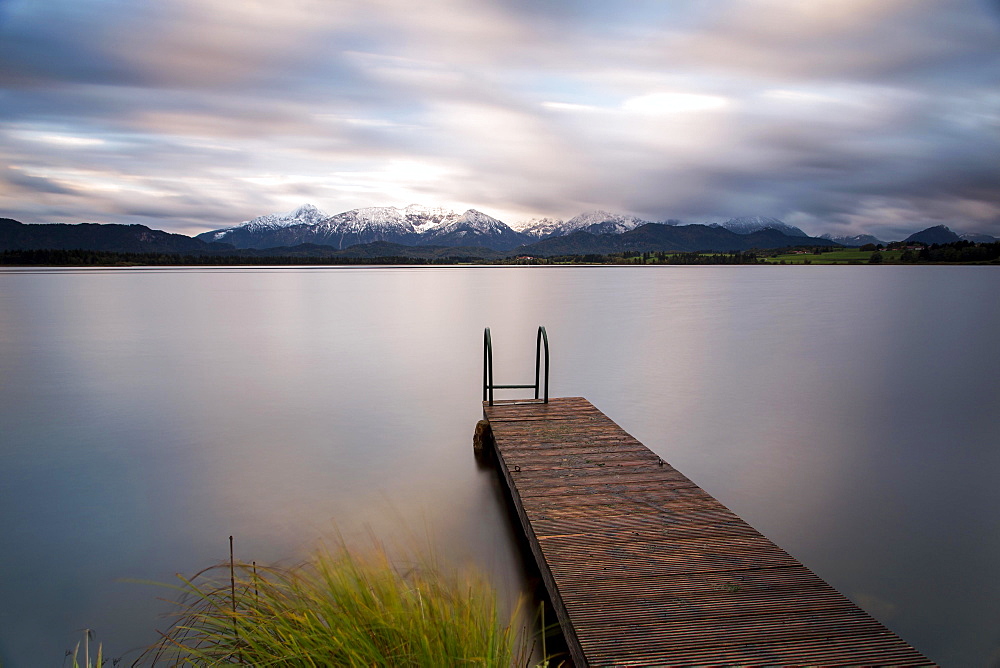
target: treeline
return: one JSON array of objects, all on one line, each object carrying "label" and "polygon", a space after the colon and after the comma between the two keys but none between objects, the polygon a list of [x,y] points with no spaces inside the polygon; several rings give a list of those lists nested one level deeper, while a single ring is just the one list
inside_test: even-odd
[{"label": "treeline", "polygon": [[1000,242],[988,243],[975,243],[966,240],[944,244],[934,244],[925,247],[918,251],[906,250],[900,255],[899,261],[905,263],[950,263],[954,262],[963,263],[992,262],[1000,261]]},{"label": "treeline", "polygon": [[901,242],[894,242],[888,245],[887,251],[903,249],[894,260],[884,255],[881,245],[876,247],[872,244],[860,247],[862,251],[872,251],[867,262],[871,264],[890,263],[916,264],[921,263],[1000,263],[1000,242],[988,243],[976,243],[965,240],[961,241],[923,246],[919,249],[908,248]]},{"label": "treeline", "polygon": [[[0,266],[124,267],[133,266],[219,266],[372,265],[441,265],[464,264],[521,265],[608,264],[615,265],[734,265],[763,263],[776,251],[717,253],[683,253],[627,251],[609,254],[571,254],[546,257],[519,256],[500,259],[486,259],[476,256],[415,257],[399,255],[372,257],[355,257],[320,255],[286,255],[276,256],[241,254],[199,254],[116,252],[111,251],[42,249],[0,251]],[[974,243],[968,240],[904,250],[897,256],[875,249],[868,258],[868,263],[1000,263],[1000,243]],[[851,263],[862,264],[865,259],[854,259]]]},{"label": "treeline", "polygon": [[[717,253],[713,254],[701,253],[679,253],[626,251],[621,253],[606,254],[561,255],[542,258],[528,257],[517,258],[513,263],[522,264],[661,264],[686,265],[756,264],[760,262],[757,253],[751,252]],[[510,260],[497,262],[510,264]]]},{"label": "treeline", "polygon": [[655,253],[652,262],[658,264],[669,264],[688,265],[692,264],[703,265],[730,264],[756,264],[761,261],[755,252],[749,251],[747,252],[737,252],[729,254],[715,254],[683,253],[673,254]]},{"label": "treeline", "polygon": [[170,253],[143,253],[79,250],[11,250],[0,252],[0,265],[11,266],[203,266],[290,265],[372,265],[395,264],[419,265],[464,263],[482,261],[476,257],[422,258],[395,256],[370,258],[317,256],[260,256],[238,255],[185,255]]},{"label": "treeline", "polygon": [[85,250],[11,250],[0,252],[0,266],[75,266],[80,267],[179,266],[312,265],[436,265],[459,264],[648,264],[702,265],[715,264],[754,264],[760,261],[754,252],[705,254],[693,253],[637,252],[629,251],[607,255],[600,254],[567,255],[545,258],[523,257],[487,260],[477,256],[454,256],[431,258],[396,256],[373,257],[216,255],[185,255],[173,253],[146,253]]}]

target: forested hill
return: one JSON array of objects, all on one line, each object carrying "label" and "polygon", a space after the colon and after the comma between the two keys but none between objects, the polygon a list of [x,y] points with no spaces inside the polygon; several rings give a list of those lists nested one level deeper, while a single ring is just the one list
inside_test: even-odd
[{"label": "forested hill", "polygon": [[0,250],[29,250],[46,249],[61,250],[82,249],[99,251],[128,252],[196,253],[213,252],[232,248],[229,244],[209,243],[180,234],[169,233],[139,225],[103,224],[90,223],[76,224],[25,224],[9,218],[0,218]]},{"label": "forested hill", "polygon": [[555,237],[516,249],[517,254],[542,256],[599,254],[604,255],[628,251],[647,252],[731,252],[755,249],[771,249],[795,246],[824,247],[840,247],[840,244],[827,239],[808,237],[791,237],[777,230],[766,229],[746,234],[738,234],[724,228],[704,225],[680,225],[646,224],[633,230],[618,234],[605,234],[595,235],[588,232],[576,232],[565,236]]}]

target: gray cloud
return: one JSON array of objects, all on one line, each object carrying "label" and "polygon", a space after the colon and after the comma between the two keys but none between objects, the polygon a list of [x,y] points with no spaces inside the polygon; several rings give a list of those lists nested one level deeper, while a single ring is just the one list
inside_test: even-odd
[{"label": "gray cloud", "polygon": [[43,193],[63,195],[70,195],[75,193],[70,189],[66,188],[47,178],[30,176],[16,171],[11,171],[3,177],[2,182],[5,186],[4,191],[8,188],[14,189],[18,194],[27,198],[36,193]]},{"label": "gray cloud", "polygon": [[0,159],[11,168],[0,175],[0,206],[5,214],[41,222],[84,220],[143,222],[165,229],[201,231],[310,201],[332,212],[359,206],[419,202],[485,209],[511,222],[536,215],[567,217],[593,207],[692,223],[752,214],[775,215],[815,233],[912,230],[941,221],[958,229],[1000,234],[1000,195],[997,191],[1000,138],[1000,21],[993,5],[975,0],[814,0],[734,0],[706,3],[456,0],[419,4],[397,0],[291,0],[278,6],[263,0],[165,0],[155,3],[108,0],[8,0],[0,9]]}]

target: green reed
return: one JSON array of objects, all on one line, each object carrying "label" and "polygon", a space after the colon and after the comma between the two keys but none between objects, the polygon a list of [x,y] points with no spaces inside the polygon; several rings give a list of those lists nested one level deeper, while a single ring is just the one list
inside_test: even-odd
[{"label": "green reed", "polygon": [[[85,629],[83,643],[84,647],[83,662],[81,665],[79,656],[80,650],[80,642],[77,643],[71,655],[72,662],[72,668],[103,668],[104,664],[103,653],[103,648],[101,644],[98,645],[96,658],[94,663],[91,662],[90,653],[90,642],[94,637],[94,632],[90,629]],[[71,654],[67,650],[67,657]]]},{"label": "green reed", "polygon": [[212,567],[189,579],[182,577],[175,624],[136,663],[166,665],[338,666],[496,666],[525,665],[527,654],[523,633],[513,633],[511,621],[501,622],[495,593],[479,577],[448,574],[426,562],[404,569],[395,566],[381,547],[361,556],[343,547],[334,552],[322,550],[300,567],[285,569],[232,562]]}]

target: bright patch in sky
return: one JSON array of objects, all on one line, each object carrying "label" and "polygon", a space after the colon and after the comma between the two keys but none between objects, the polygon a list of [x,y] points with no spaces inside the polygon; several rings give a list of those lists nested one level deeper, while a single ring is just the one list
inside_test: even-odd
[{"label": "bright patch in sky", "polygon": [[624,111],[635,113],[649,115],[671,114],[718,110],[724,108],[730,104],[728,99],[720,96],[673,92],[660,92],[629,98],[624,101],[621,106]]},{"label": "bright patch in sky", "polygon": [[558,111],[581,112],[592,112],[601,111],[601,108],[596,106],[572,103],[556,102],[547,101],[541,104],[545,108]]},{"label": "bright patch in sky", "polygon": [[33,142],[39,142],[68,148],[75,147],[89,147],[102,145],[106,143],[103,139],[91,137],[85,137],[63,134],[50,133],[24,130],[26,131],[15,131],[10,134],[16,138]]}]

